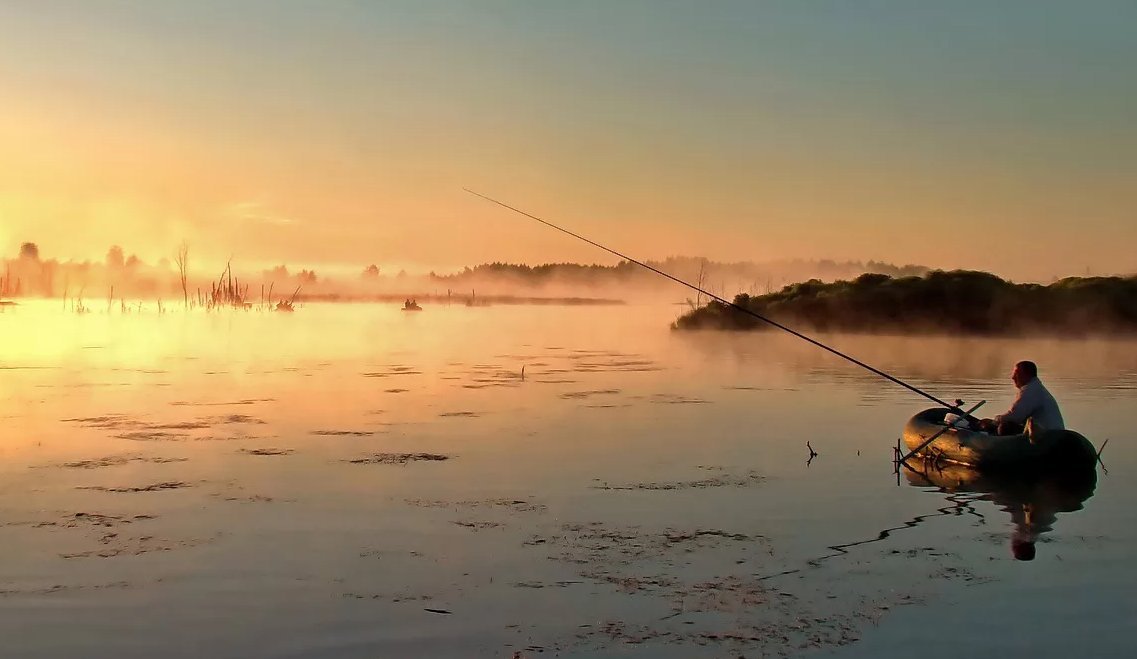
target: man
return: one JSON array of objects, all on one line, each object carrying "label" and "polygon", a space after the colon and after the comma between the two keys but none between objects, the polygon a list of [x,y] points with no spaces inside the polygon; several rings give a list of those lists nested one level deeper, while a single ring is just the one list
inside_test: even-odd
[{"label": "man", "polygon": [[1015,401],[1007,412],[992,419],[983,419],[980,423],[981,428],[988,431],[996,430],[998,435],[1013,435],[1022,433],[1029,419],[1033,432],[1043,429],[1050,430],[1060,430],[1065,429],[1064,421],[1056,401],[1037,377],[1037,365],[1030,361],[1021,361],[1015,364],[1011,377],[1018,391]]}]

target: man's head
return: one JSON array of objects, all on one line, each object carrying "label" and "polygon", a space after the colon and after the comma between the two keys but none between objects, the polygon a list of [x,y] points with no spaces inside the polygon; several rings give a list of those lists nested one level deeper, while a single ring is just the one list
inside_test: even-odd
[{"label": "man's head", "polygon": [[1031,361],[1018,361],[1015,365],[1012,372],[1011,378],[1016,387],[1021,387],[1036,377],[1037,377],[1037,367],[1035,363]]}]

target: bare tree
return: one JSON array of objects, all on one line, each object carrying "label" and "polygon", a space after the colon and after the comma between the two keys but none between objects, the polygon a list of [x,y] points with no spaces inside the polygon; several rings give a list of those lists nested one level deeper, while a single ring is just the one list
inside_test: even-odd
[{"label": "bare tree", "polygon": [[181,286],[183,290],[183,298],[184,304],[188,309],[188,293],[187,282],[188,260],[188,242],[184,240],[178,245],[178,250],[175,256],[175,261],[178,269]]},{"label": "bare tree", "polygon": [[706,278],[706,271],[707,259],[704,257],[699,259],[699,265],[700,265],[697,278],[697,289],[698,287],[696,302],[696,309],[702,306],[701,298]]}]

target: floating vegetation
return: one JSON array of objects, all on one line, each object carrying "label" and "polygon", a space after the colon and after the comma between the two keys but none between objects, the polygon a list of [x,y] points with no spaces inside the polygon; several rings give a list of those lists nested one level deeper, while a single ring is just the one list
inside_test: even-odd
[{"label": "floating vegetation", "polygon": [[504,527],[505,523],[490,521],[454,521],[453,524],[475,530],[481,530]]},{"label": "floating vegetation", "polygon": [[593,489],[608,490],[676,490],[699,489],[726,487],[751,487],[759,484],[766,479],[756,471],[749,471],[744,474],[738,475],[723,474],[718,476],[700,479],[681,481],[636,483],[632,484],[613,485],[606,482],[592,486]]},{"label": "floating vegetation", "polygon": [[[493,364],[478,364],[463,374],[468,380],[462,387],[469,389],[479,389],[493,387],[516,387],[521,385],[525,378],[524,366],[517,370]],[[463,379],[460,377],[455,377],[451,379]]]},{"label": "floating vegetation", "polygon": [[128,387],[133,385],[129,382],[74,382],[63,384],[36,384],[35,387],[40,388],[59,389],[57,388],[70,389],[83,389],[94,388],[117,387]]},{"label": "floating vegetation", "polygon": [[184,441],[191,436],[187,433],[182,433],[162,431],[134,431],[112,435],[117,438],[135,441]]},{"label": "floating vegetation", "polygon": [[262,425],[268,423],[261,419],[241,414],[233,414],[224,416],[208,417],[205,421],[211,424],[257,424]]},{"label": "floating vegetation", "polygon": [[177,406],[225,406],[252,405],[265,402],[272,402],[276,400],[275,398],[256,398],[254,399],[244,399],[232,401],[199,402],[185,401],[175,401],[170,403],[170,405]]},{"label": "floating vegetation", "polygon": [[704,399],[672,394],[657,393],[652,395],[649,399],[651,403],[662,404],[707,404],[712,402]]},{"label": "floating vegetation", "polygon": [[290,455],[296,452],[292,449],[264,448],[259,448],[257,449],[239,449],[238,452],[244,454],[260,456],[275,456]]},{"label": "floating vegetation", "polygon": [[[365,594],[352,592],[342,593],[342,597],[348,599],[371,600],[386,600],[393,603],[430,601],[436,598],[433,595],[425,594],[408,594],[404,593],[390,594]],[[431,612],[450,613],[449,611],[438,609],[423,609]]]},{"label": "floating vegetation", "polygon": [[605,583],[615,586],[620,591],[626,593],[634,593],[644,591],[656,591],[662,588],[670,588],[676,586],[678,582],[673,578],[663,575],[625,576],[603,573],[584,573],[583,575],[598,583]]},{"label": "floating vegetation", "polygon": [[480,414],[475,412],[469,411],[453,411],[449,412],[443,412],[438,414],[439,417],[461,417],[473,418],[481,416]]},{"label": "floating vegetation", "polygon": [[365,377],[378,378],[382,378],[406,375],[421,375],[422,371],[417,370],[413,367],[397,365],[388,367],[384,370],[374,371],[360,374]]},{"label": "floating vegetation", "polygon": [[520,382],[515,380],[514,381],[492,380],[475,380],[474,382],[461,385],[463,388],[470,389],[482,389],[494,387],[512,387],[519,386]]},{"label": "floating vegetation", "polygon": [[385,393],[395,394],[404,393],[410,390],[407,389],[398,388],[388,389],[384,390]]},{"label": "floating vegetation", "polygon": [[156,430],[192,430],[205,429],[211,427],[211,423],[204,421],[188,421],[184,422],[159,423],[149,424],[137,424],[137,427],[143,427]]},{"label": "floating vegetation", "polygon": [[561,393],[559,398],[568,399],[586,399],[594,396],[609,395],[615,395],[621,393],[621,390],[617,389],[606,389],[602,390],[578,391]]},{"label": "floating vegetation", "polygon": [[[752,575],[747,558],[755,547],[769,548],[767,540],[761,536],[710,528],[648,530],[637,526],[620,527],[594,522],[586,524],[565,524],[552,534],[534,536],[524,544],[549,551],[548,558],[574,565],[584,583],[603,585],[625,595],[650,598],[671,609],[671,615],[644,620],[610,620],[580,626],[577,633],[552,645],[557,651],[614,650],[617,645],[638,646],[652,643],[696,647],[717,645],[731,656],[785,656],[798,651],[855,642],[860,626],[874,622],[891,606],[916,601],[910,596],[890,592],[884,600],[855,595],[856,602],[842,604],[826,591],[800,596],[782,591]],[[716,555],[725,572],[715,575],[692,573],[691,566],[705,563],[706,552]],[[516,588],[568,587],[582,582],[571,579],[562,581],[515,583]],[[651,607],[641,599],[633,609]]]},{"label": "floating vegetation", "polygon": [[112,414],[100,416],[64,419],[63,421],[75,423],[84,427],[111,430],[127,430],[113,437],[138,441],[181,441],[191,436],[189,432],[173,432],[180,431],[206,430],[218,425],[231,425],[235,424],[256,425],[267,424],[264,420],[241,414],[205,417],[189,421],[155,422],[145,422],[138,419],[119,414]]},{"label": "floating vegetation", "polygon": [[451,456],[439,454],[425,453],[379,453],[369,457],[349,460],[345,461],[354,464],[377,464],[404,465],[410,462],[425,461],[444,461],[450,459]]},{"label": "floating vegetation", "polygon": [[581,363],[571,370],[574,372],[590,372],[594,373],[619,371],[622,372],[642,372],[659,371],[663,369],[650,362],[623,362],[611,361],[608,362]]},{"label": "floating vegetation", "polygon": [[[639,355],[608,351],[599,351],[577,350],[563,357],[571,361],[569,370],[576,372],[646,372],[663,370],[657,363]],[[555,372],[551,368],[548,372]]]},{"label": "floating vegetation", "polygon": [[166,481],[144,486],[130,487],[83,486],[77,487],[76,489],[99,491],[113,493],[136,493],[161,491],[179,489],[191,487],[191,485],[187,483],[179,481]]},{"label": "floating vegetation", "polygon": [[585,583],[583,581],[575,580],[560,580],[562,581],[544,582],[518,582],[513,584],[514,587],[519,588],[537,589],[550,588],[561,588]]},{"label": "floating vegetation", "polygon": [[512,512],[533,513],[543,513],[547,511],[547,506],[527,499],[491,499],[451,501],[438,500],[406,499],[406,503],[417,506],[435,508],[506,508]]},{"label": "floating vegetation", "polygon": [[92,558],[111,558],[123,556],[136,556],[154,552],[164,552],[194,547],[205,543],[205,540],[192,539],[174,540],[163,540],[149,536],[121,539],[115,537],[106,538],[105,548],[73,553],[64,553],[59,556],[65,559]]},{"label": "floating vegetation", "polygon": [[36,528],[55,527],[72,529],[86,527],[99,527],[108,528],[123,524],[129,524],[139,521],[148,521],[156,518],[152,515],[141,515],[123,516],[109,515],[97,513],[78,512],[66,515],[57,520],[39,522],[30,525]]},{"label": "floating vegetation", "polygon": [[124,427],[128,425],[132,426],[137,423],[127,416],[120,414],[110,414],[101,416],[73,418],[62,419],[63,422],[69,422],[78,424],[85,427],[111,429],[116,429]]},{"label": "floating vegetation", "polygon": [[51,465],[41,465],[40,468],[48,467],[78,469],[91,469],[123,465],[133,462],[140,462],[156,464],[162,464],[180,462],[185,462],[189,458],[169,457],[151,457],[132,455],[118,455],[95,459],[70,462]]},{"label": "floating vegetation", "polygon": [[[135,556],[152,552],[167,551],[196,546],[209,541],[208,539],[161,539],[149,533],[141,534],[132,531],[135,524],[153,521],[157,516],[145,514],[121,515],[87,512],[75,512],[52,519],[32,523],[24,522],[18,524],[48,531],[76,532],[81,535],[79,539],[95,547],[74,551],[61,551],[59,556],[66,559],[97,558],[110,558],[124,556]],[[123,491],[134,491],[134,488],[124,488]],[[52,543],[63,544],[58,538]]]},{"label": "floating vegetation", "polygon": [[97,584],[57,584],[47,587],[22,589],[18,588],[10,588],[0,589],[0,597],[24,595],[41,596],[78,591],[96,591],[112,589],[125,589],[131,587],[130,583],[122,581]]},{"label": "floating vegetation", "polygon": [[346,430],[336,430],[315,430],[310,432],[310,434],[320,436],[355,436],[359,437],[366,436],[370,436],[376,434],[376,431]]},{"label": "floating vegetation", "polygon": [[558,549],[560,553],[550,557],[571,563],[604,566],[626,565],[633,561],[650,560],[664,560],[678,548],[683,555],[698,549],[717,548],[728,542],[757,543],[762,544],[767,541],[761,536],[727,532],[715,529],[678,530],[670,528],[654,531],[646,530],[639,526],[611,527],[599,521],[585,524],[563,524],[555,534],[535,535],[523,543],[528,546],[545,545]]},{"label": "floating vegetation", "polygon": [[234,495],[226,495],[216,494],[212,497],[228,502],[255,503],[270,503],[276,501],[274,497],[259,495],[246,495],[242,496]]}]

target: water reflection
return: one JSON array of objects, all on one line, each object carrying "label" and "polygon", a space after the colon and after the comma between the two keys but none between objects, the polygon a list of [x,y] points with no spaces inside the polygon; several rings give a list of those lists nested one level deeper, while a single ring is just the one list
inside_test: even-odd
[{"label": "water reflection", "polygon": [[911,468],[904,470],[908,484],[919,487],[934,487],[949,495],[949,500],[953,500],[961,494],[974,493],[979,495],[974,500],[991,502],[1010,515],[1014,526],[1010,539],[1011,553],[1018,560],[1033,561],[1036,551],[1036,544],[1044,534],[1053,530],[1058,514],[1082,510],[1084,503],[1094,494],[1097,478],[1096,469],[1089,469],[1057,474],[1036,474],[1006,475],[984,473],[959,465],[948,465],[943,467]]},{"label": "water reflection", "polygon": [[[1011,513],[1031,541],[1056,524],[1052,498],[919,480],[948,494],[899,493],[886,475],[892,438],[920,401],[791,338],[770,333],[687,335],[667,331],[672,309],[436,308],[411,320],[394,305],[307,305],[294,313],[65,314],[52,302],[20,304],[0,325],[0,543],[0,632],[10,656],[148,657],[176,643],[198,654],[277,656],[285,643],[304,656],[511,656],[514,652],[629,657],[788,655],[848,643],[899,605],[938,606],[939,594],[984,583],[983,603],[1021,587],[992,568],[961,522]],[[1094,437],[1124,437],[1137,381],[1137,343],[1032,343],[833,337],[834,344],[944,395],[1009,403],[1005,366],[1026,355],[1044,363],[1072,425]],[[1096,577],[1095,596],[1130,597],[1131,485],[1115,477],[1077,523],[1100,542],[1092,548],[1062,547],[1070,578],[1056,597],[1080,593]],[[1110,466],[1119,474],[1137,464],[1132,442],[1111,442]],[[1033,627],[1050,609],[1028,605],[1018,609]],[[267,602],[274,606],[255,621],[244,614]],[[59,632],[61,606],[76,623]],[[191,621],[170,632],[169,617]]]}]

